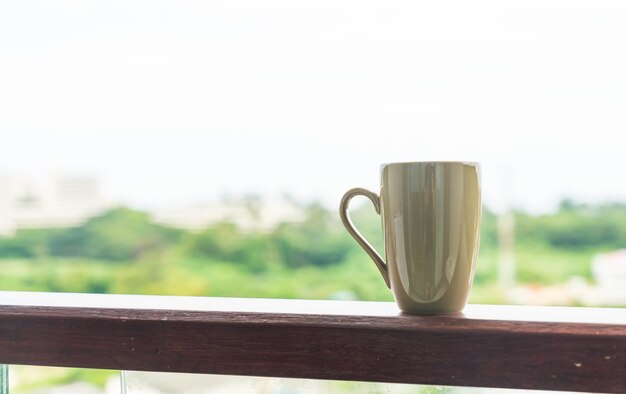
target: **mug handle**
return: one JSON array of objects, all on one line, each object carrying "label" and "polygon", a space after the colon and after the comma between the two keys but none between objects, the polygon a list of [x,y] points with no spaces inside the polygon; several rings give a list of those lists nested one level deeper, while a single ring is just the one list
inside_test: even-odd
[{"label": "mug handle", "polygon": [[348,232],[365,251],[375,263],[383,278],[387,287],[390,288],[390,283],[387,265],[383,259],[371,245],[360,233],[355,227],[348,214],[348,207],[351,200],[354,196],[361,195],[367,197],[373,204],[377,213],[380,215],[380,199],[377,194],[368,190],[361,188],[354,188],[347,191],[342,198],[340,203],[339,212],[342,222]]}]

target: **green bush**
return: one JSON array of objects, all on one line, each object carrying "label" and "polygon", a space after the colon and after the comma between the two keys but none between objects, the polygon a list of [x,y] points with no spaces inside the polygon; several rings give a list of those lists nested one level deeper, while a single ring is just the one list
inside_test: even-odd
[{"label": "green bush", "polygon": [[591,207],[583,205],[574,205],[570,202],[564,202],[556,213],[536,217],[521,213],[516,214],[516,225],[517,239],[520,244],[530,243],[535,244],[541,244],[559,249],[574,249],[597,248],[617,249],[626,247],[626,206],[613,204]]},{"label": "green bush", "polygon": [[191,256],[203,258],[207,258],[234,263],[248,268],[253,271],[262,270],[280,261],[269,235],[261,232],[257,233],[243,232],[232,223],[224,222],[214,225],[198,233],[188,235],[185,249]]},{"label": "green bush", "polygon": [[14,236],[10,237],[0,237],[0,258],[25,257],[44,257],[49,255],[49,241],[53,235],[62,230],[32,229],[21,229],[16,232]]},{"label": "green bush", "polygon": [[175,244],[180,239],[181,231],[157,225],[151,222],[147,214],[125,208],[117,208],[109,211],[88,221],[84,225],[74,228],[55,231],[49,234],[47,248],[50,256],[63,257],[81,257],[117,261],[141,259],[145,255],[163,250]]},{"label": "green bush", "polygon": [[305,218],[301,223],[282,224],[273,232],[272,237],[282,261],[287,266],[292,267],[315,266],[325,266],[339,263],[345,259],[349,251],[356,246],[343,229],[335,216],[315,203],[307,208]]}]

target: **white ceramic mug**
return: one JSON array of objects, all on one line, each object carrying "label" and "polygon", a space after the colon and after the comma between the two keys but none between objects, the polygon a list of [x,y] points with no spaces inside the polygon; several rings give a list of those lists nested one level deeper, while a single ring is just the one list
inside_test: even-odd
[{"label": "white ceramic mug", "polygon": [[[479,240],[479,228],[481,213],[480,171],[478,163],[456,162],[411,162],[383,164],[381,170],[380,194],[359,188],[351,189],[343,196],[339,212],[343,223],[348,231],[373,260],[380,271],[386,284],[392,291],[398,305],[402,311],[419,314],[453,313],[462,310],[466,303],[475,271]],[[381,216],[386,259],[382,258],[354,227],[347,213],[350,200],[356,195],[362,195],[370,199]]]}]

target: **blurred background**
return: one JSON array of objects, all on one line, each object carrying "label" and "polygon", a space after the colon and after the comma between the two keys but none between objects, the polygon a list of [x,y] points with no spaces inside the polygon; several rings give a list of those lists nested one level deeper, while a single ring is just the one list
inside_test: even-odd
[{"label": "blurred background", "polygon": [[[320,1],[81,1],[4,1],[0,7],[0,290],[371,300],[393,300],[373,264],[340,225],[336,209],[343,192],[355,185],[377,190],[380,163],[400,161],[463,160],[482,162],[484,209],[478,267],[470,302],[539,305],[626,306],[626,159],[623,134],[626,129],[626,4],[618,1],[544,1],[504,2]],[[13,388],[28,393],[48,381],[63,382],[82,379],[103,390],[106,372],[54,372],[52,377],[16,370]],[[366,237],[382,251],[380,220],[368,202],[354,207],[352,217]]]}]

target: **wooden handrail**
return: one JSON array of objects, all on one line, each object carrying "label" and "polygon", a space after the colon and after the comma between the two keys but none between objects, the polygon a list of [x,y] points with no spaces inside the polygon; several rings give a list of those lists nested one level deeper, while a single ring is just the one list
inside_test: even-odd
[{"label": "wooden handrail", "polygon": [[318,301],[44,293],[0,292],[0,363],[133,370],[183,372],[446,385],[626,393],[626,309],[608,309],[470,305],[461,314],[434,316],[415,316],[400,314],[393,303],[368,302]]}]

